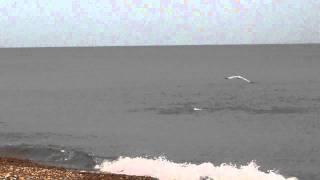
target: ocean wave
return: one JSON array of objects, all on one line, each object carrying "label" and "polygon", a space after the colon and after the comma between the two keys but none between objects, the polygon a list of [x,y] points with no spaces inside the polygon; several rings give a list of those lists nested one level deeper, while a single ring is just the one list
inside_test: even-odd
[{"label": "ocean wave", "polygon": [[294,180],[298,179],[294,177],[287,178],[281,175],[277,171],[272,171],[264,172],[259,170],[259,166],[253,161],[245,165],[237,167],[236,165],[228,164],[221,164],[220,166],[216,166],[213,164],[208,162],[200,164],[184,163],[176,163],[168,160],[164,157],[160,157],[152,159],[145,158],[141,157],[129,158],[131,157],[120,157],[116,160],[110,161],[106,160],[101,164],[96,166],[95,168],[103,172],[119,174],[135,175],[140,176],[149,176],[157,178],[160,180],[229,180]]}]

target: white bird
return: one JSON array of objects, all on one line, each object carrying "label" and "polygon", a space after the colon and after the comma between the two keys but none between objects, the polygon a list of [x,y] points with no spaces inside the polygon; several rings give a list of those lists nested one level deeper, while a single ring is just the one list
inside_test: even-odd
[{"label": "white bird", "polygon": [[238,76],[231,76],[224,78],[227,79],[241,79],[249,83],[253,83],[253,82],[241,76],[237,75]]},{"label": "white bird", "polygon": [[200,111],[204,109],[194,107],[193,110],[196,111]]}]

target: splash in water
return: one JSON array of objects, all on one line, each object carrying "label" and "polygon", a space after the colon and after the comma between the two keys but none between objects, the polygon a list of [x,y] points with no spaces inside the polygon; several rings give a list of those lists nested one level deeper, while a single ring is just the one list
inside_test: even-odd
[{"label": "splash in water", "polygon": [[163,157],[152,159],[143,158],[139,157],[134,158],[126,157],[121,157],[117,160],[113,161],[105,161],[100,165],[95,168],[100,170],[100,171],[119,174],[135,175],[140,176],[149,176],[157,178],[160,180],[197,180],[201,179],[212,180],[235,180],[233,179],[242,180],[297,180],[297,178],[291,177],[292,178],[287,178],[273,171],[265,172],[260,171],[258,166],[253,162],[252,162],[247,165],[238,167],[233,165],[223,164],[219,166],[215,166],[211,163],[203,163],[198,165],[189,163],[176,163],[169,161]]}]

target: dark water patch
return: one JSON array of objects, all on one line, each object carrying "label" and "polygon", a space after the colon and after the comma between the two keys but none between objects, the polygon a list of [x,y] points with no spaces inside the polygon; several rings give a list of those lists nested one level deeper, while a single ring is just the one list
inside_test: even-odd
[{"label": "dark water patch", "polygon": [[1,122],[0,120],[0,129],[2,129],[8,126],[9,125],[5,122]]},{"label": "dark water patch", "polygon": [[22,144],[20,145],[10,145],[0,146],[0,155],[4,157],[12,157],[32,160],[33,161],[49,165],[59,166],[69,168],[92,170],[96,164],[95,160],[93,156],[85,152],[68,148],[53,146],[29,145]]},{"label": "dark water patch", "polygon": [[142,110],[147,111],[156,111],[158,109],[154,107],[148,107],[150,108],[145,108]]},{"label": "dark water patch", "polygon": [[[308,113],[316,110],[315,108],[299,107],[295,107],[287,106],[281,107],[275,106],[260,108],[256,108],[250,107],[243,105],[239,105],[233,106],[230,104],[225,105],[227,106],[204,106],[198,105],[198,107],[196,103],[185,103],[187,104],[168,105],[168,107],[156,107],[144,108],[143,111],[153,111],[161,115],[169,115],[190,114],[202,112],[214,113],[220,111],[240,111],[252,114],[299,114]],[[200,111],[195,111],[193,108],[195,107],[203,109]],[[138,112],[138,110],[135,111]]]},{"label": "dark water patch", "polygon": [[172,108],[159,108],[158,110],[158,114],[163,114],[167,115],[176,114],[191,114],[195,111],[191,108],[187,107],[174,107]]},{"label": "dark water patch", "polygon": [[137,108],[132,108],[134,109],[129,109],[128,112],[139,112],[139,109]]},{"label": "dark water patch", "polygon": [[158,114],[168,114],[166,115],[175,114],[191,114],[195,112],[193,109],[195,106],[196,108],[196,103],[192,102],[187,102],[185,103],[178,103],[170,104],[171,108],[159,108],[158,110]]},{"label": "dark water patch", "polygon": [[67,139],[65,138],[74,139],[82,139],[97,138],[97,136],[95,135],[78,135],[64,134],[47,132],[45,133],[41,132],[31,133],[11,132],[0,132],[0,139],[6,139],[12,142],[12,141],[21,140],[31,139],[39,141],[51,139]]},{"label": "dark water patch", "polygon": [[223,111],[241,111],[252,114],[296,114],[307,113],[311,111],[312,110],[308,108],[298,107],[278,107],[274,106],[270,108],[253,108],[245,106],[232,106],[228,107],[224,107],[212,108],[208,108],[209,113],[210,112]]},{"label": "dark water patch", "polygon": [[153,111],[157,111],[158,108],[154,107],[149,107],[147,108],[133,108],[128,110],[128,112],[139,112],[143,111],[144,112]]},{"label": "dark water patch", "polygon": [[320,102],[320,97],[315,97],[317,98],[312,98],[312,101]]},{"label": "dark water patch", "polygon": [[311,110],[310,108],[296,107],[271,107],[271,109],[254,109],[250,110],[254,113],[259,114],[301,114],[310,112]]},{"label": "dark water patch", "polygon": [[[194,112],[193,108],[195,107],[196,103],[192,102],[187,102],[185,103],[177,103],[169,104],[168,107],[153,107],[143,108],[143,110],[144,112],[153,111],[157,112],[157,114],[173,115],[176,114],[190,114]],[[136,113],[138,111],[137,109]]]}]

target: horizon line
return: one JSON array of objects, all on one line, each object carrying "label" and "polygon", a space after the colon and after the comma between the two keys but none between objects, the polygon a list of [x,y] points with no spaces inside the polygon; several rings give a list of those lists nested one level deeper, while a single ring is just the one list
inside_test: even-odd
[{"label": "horizon line", "polygon": [[106,46],[102,45],[92,46],[46,46],[25,46],[7,47],[3,46],[5,47],[0,46],[0,49],[31,49],[50,48],[122,48],[141,48],[164,47],[208,47],[212,46],[219,47],[225,46],[229,47],[236,46],[287,46],[310,45],[320,45],[320,43],[262,43],[260,44],[244,43],[242,44],[189,44],[163,45],[114,45]]}]

